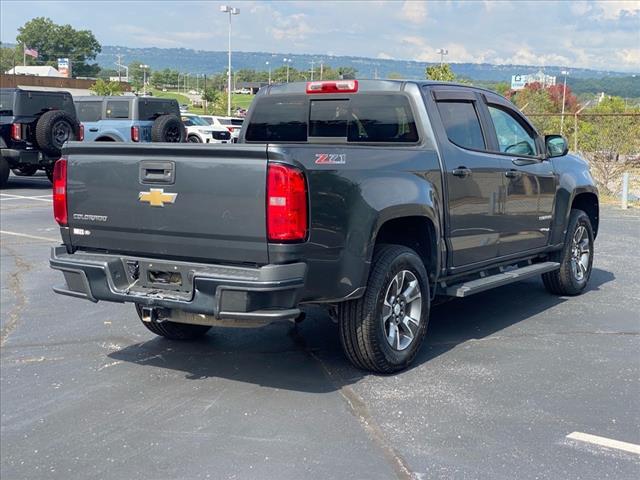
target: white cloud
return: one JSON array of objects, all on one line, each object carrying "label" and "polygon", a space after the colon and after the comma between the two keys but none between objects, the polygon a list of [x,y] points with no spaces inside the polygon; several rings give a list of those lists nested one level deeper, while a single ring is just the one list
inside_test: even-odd
[{"label": "white cloud", "polygon": [[598,10],[597,17],[607,20],[615,20],[620,18],[623,12],[629,15],[640,15],[640,0],[597,0],[595,4]]},{"label": "white cloud", "polygon": [[630,67],[635,67],[637,68],[640,64],[640,48],[631,48],[629,49],[623,49],[619,51],[616,51],[616,55],[620,60],[622,62],[626,64]]},{"label": "white cloud", "polygon": [[418,25],[423,24],[427,18],[427,6],[425,2],[413,0],[406,0],[403,4],[401,9],[398,15],[400,19],[404,20],[411,23]]},{"label": "white cloud", "polygon": [[298,13],[285,16],[277,14],[274,20],[274,25],[268,27],[268,31],[272,34],[273,38],[277,40],[302,41],[306,40],[310,34],[314,33],[314,28],[307,22],[308,16],[302,13]]}]

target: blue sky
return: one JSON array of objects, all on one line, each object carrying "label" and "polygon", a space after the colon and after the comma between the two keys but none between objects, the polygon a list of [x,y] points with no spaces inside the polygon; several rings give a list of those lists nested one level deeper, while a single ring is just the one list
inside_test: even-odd
[{"label": "blue sky", "polygon": [[437,48],[448,48],[448,61],[552,65],[640,72],[640,1],[595,0],[591,1],[429,1],[292,1],[276,2],[244,1],[220,2],[155,0],[151,1],[56,1],[0,0],[0,37],[3,42],[14,42],[19,27],[34,16],[48,16],[58,23],[69,23],[76,28],[91,29],[103,45],[121,45],[135,47],[182,47],[206,50],[226,50],[227,34],[227,17],[219,12],[219,5],[227,3],[240,8],[242,14],[233,18],[234,29],[233,48],[244,51],[266,51],[280,53],[307,53],[325,55],[349,55],[427,61],[438,61]]}]

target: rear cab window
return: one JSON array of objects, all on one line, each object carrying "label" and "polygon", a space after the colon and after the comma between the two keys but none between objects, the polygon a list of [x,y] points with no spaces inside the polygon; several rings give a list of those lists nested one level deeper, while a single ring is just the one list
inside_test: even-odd
[{"label": "rear cab window", "polygon": [[417,127],[409,100],[403,93],[346,95],[342,98],[323,98],[306,95],[281,95],[266,96],[258,100],[247,127],[246,142],[326,142],[330,141],[352,143],[417,143],[419,139]]}]

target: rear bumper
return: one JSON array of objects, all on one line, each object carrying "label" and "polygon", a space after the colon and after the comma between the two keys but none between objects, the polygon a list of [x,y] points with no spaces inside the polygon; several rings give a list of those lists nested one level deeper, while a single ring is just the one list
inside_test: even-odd
[{"label": "rear bumper", "polygon": [[[144,306],[179,310],[198,314],[211,315],[218,319],[258,321],[292,320],[301,313],[297,306],[304,284],[307,267],[305,263],[297,263],[250,268],[233,266],[161,261],[153,259],[81,252],[69,254],[64,246],[51,248],[50,268],[62,271],[67,285],[53,289],[57,293],[96,302],[100,300],[123,303],[128,302]],[[177,287],[142,283],[143,278],[150,278],[148,274],[150,267],[179,272],[185,284]]]},{"label": "rear bumper", "polygon": [[7,161],[11,167],[16,167],[22,165],[28,165],[39,164],[43,157],[38,150],[25,150],[6,148],[1,148],[0,153],[1,157]]}]

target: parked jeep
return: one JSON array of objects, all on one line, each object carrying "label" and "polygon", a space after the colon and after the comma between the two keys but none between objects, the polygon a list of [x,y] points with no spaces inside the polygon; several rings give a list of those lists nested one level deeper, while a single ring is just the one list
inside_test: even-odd
[{"label": "parked jeep", "polygon": [[9,88],[2,88],[0,92],[0,148],[1,152],[0,167],[0,188],[6,186],[11,169],[17,175],[32,175],[39,169],[44,169],[50,179],[55,161],[60,157],[61,147],[68,140],[82,140],[82,131],[77,119],[72,97],[68,92],[56,91],[34,91]]},{"label": "parked jeep", "polygon": [[180,116],[180,111],[177,101],[172,99],[129,96],[83,96],[74,99],[79,119],[82,123],[86,132],[85,141],[90,142],[97,141],[120,142],[164,142],[177,143],[185,141],[185,131]]}]

